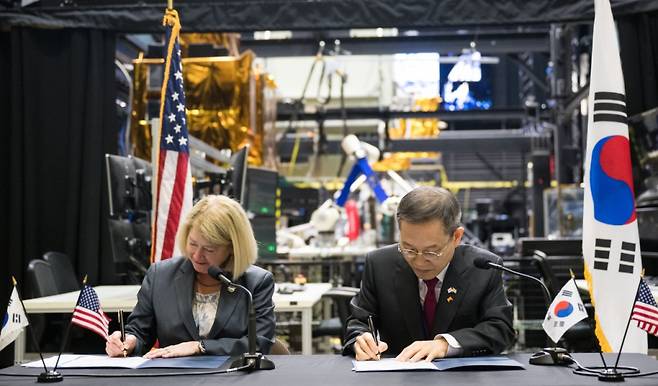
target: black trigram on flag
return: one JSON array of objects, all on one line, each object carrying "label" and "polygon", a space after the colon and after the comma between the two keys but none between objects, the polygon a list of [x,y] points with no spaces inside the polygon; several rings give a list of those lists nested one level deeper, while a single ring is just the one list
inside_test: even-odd
[{"label": "black trigram on flag", "polygon": [[[611,239],[599,239],[597,238],[595,243],[594,258],[594,269],[601,270],[608,270],[611,250]],[[636,244],[634,243],[622,241],[620,256],[619,269],[619,273],[628,273],[632,274],[634,270]]]},{"label": "black trigram on flag", "polygon": [[567,297],[571,297],[573,295],[572,291],[566,290],[562,290],[561,295]]},{"label": "black trigram on flag", "polygon": [[624,94],[609,92],[596,92],[594,98],[594,103],[593,122],[614,122],[627,124],[627,118],[625,96]]},{"label": "black trigram on flag", "polygon": [[595,243],[594,258],[594,269],[597,270],[604,270],[604,271],[608,269],[608,264],[610,255],[611,239],[599,239],[597,238]]},{"label": "black trigram on flag", "polygon": [[628,242],[622,242],[620,258],[619,272],[628,273],[633,273],[635,260],[635,256],[636,244]]}]

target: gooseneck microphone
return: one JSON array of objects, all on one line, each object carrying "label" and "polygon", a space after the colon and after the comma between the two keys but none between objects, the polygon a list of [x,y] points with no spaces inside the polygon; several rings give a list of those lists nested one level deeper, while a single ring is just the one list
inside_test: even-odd
[{"label": "gooseneck microphone", "polygon": [[216,266],[210,266],[207,273],[221,282],[228,288],[234,287],[240,289],[246,293],[248,297],[248,308],[249,312],[248,325],[248,353],[243,354],[238,358],[232,361],[231,368],[241,368],[247,371],[260,370],[270,370],[275,368],[275,364],[261,353],[257,352],[256,335],[256,312],[253,303],[253,296],[250,290],[243,286],[235,283],[228,278],[222,269]]},{"label": "gooseneck microphone", "polygon": [[504,271],[512,274],[518,276],[531,280],[539,284],[543,290],[545,299],[549,305],[552,300],[552,297],[549,290],[543,282],[537,278],[533,276],[522,273],[511,269],[499,264],[493,262],[483,257],[479,257],[474,259],[474,264],[477,268],[484,269],[495,269]]},{"label": "gooseneck microphone", "polygon": [[[542,351],[537,352],[532,355],[529,360],[529,364],[542,365],[568,365],[573,363],[569,353],[566,349],[557,346],[557,341],[555,347],[542,348]],[[552,298],[550,292],[544,283],[536,277],[516,271],[493,262],[483,257],[478,257],[474,259],[474,266],[481,269],[494,269],[504,271],[514,275],[528,279],[540,285],[544,292],[544,296],[547,300],[547,304],[551,304]]]}]

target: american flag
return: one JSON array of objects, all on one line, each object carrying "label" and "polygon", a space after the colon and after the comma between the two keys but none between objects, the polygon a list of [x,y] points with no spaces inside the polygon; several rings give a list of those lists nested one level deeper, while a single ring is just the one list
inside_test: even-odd
[{"label": "american flag", "polygon": [[658,305],[649,287],[643,278],[641,279],[634,305],[631,319],[637,321],[637,326],[651,334],[658,336]]},{"label": "american flag", "polygon": [[152,245],[151,258],[152,262],[168,259],[178,253],[175,249],[175,241],[180,221],[192,207],[192,186],[189,156],[188,131],[186,123],[185,97],[184,92],[180,45],[178,39],[180,24],[177,12],[173,10],[167,10],[164,17],[163,23],[166,27],[165,69],[161,97],[159,136],[154,139],[158,141],[159,147],[155,165],[156,186],[154,222],[152,234]]},{"label": "american flag", "polygon": [[77,325],[90,330],[100,335],[107,340],[108,337],[108,327],[110,319],[101,309],[99,299],[96,293],[92,287],[85,285],[80,294],[78,302],[73,313],[71,322]]}]

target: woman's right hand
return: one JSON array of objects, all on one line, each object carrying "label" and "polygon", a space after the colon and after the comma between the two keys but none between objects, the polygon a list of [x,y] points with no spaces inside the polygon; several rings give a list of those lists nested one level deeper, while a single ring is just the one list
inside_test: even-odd
[{"label": "woman's right hand", "polygon": [[113,357],[124,357],[124,347],[126,350],[126,355],[130,355],[134,351],[136,344],[136,337],[130,334],[126,334],[125,342],[121,341],[121,331],[114,331],[108,338],[105,349],[108,356]]}]

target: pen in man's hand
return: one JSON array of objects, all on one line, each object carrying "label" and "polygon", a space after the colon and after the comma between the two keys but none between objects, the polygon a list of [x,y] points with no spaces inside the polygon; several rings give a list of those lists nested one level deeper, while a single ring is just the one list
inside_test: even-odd
[{"label": "pen in man's hand", "polygon": [[379,344],[376,330],[375,329],[373,320],[372,315],[368,315],[368,323],[370,332],[373,337],[375,344],[377,348],[377,356],[381,355],[380,354],[379,348]]},{"label": "pen in man's hand", "polygon": [[120,325],[121,339],[123,346],[123,354],[124,358],[127,357],[127,350],[125,344],[125,328],[124,323],[123,310],[119,310],[118,313],[118,317]]}]

